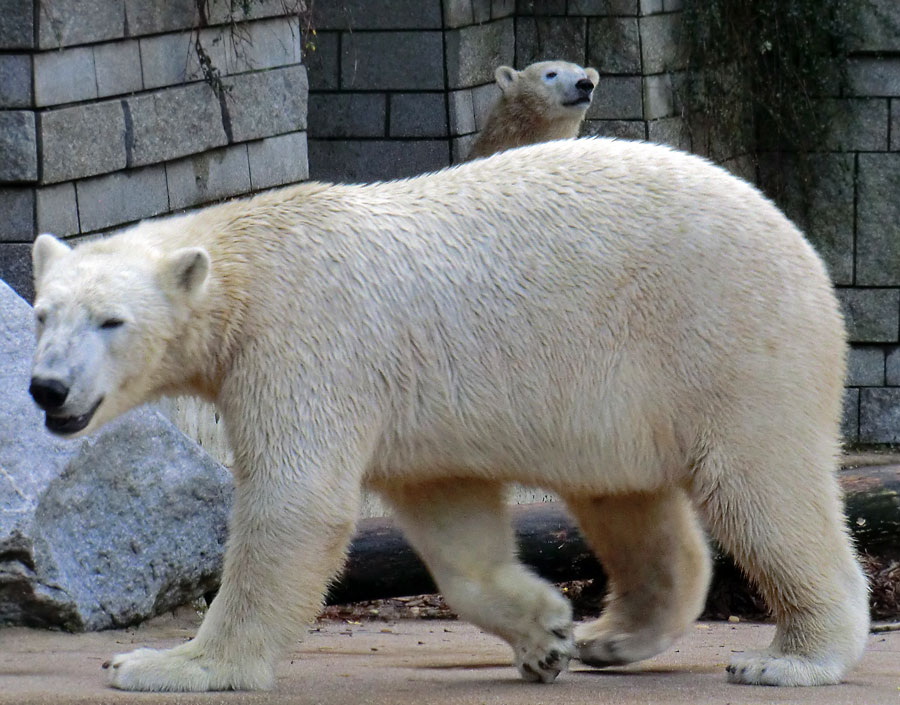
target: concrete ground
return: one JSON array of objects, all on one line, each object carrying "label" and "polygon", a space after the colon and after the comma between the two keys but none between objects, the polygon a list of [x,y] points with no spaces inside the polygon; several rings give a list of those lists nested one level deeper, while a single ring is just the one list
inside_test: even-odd
[{"label": "concrete ground", "polygon": [[16,628],[0,629],[0,705],[50,705],[69,703],[158,705],[162,703],[242,705],[246,703],[272,705],[433,705],[578,705],[583,704],[741,705],[753,703],[836,705],[900,705],[900,631],[873,634],[864,660],[843,685],[812,688],[780,688],[727,685],[724,669],[732,651],[765,647],[773,634],[773,626],[744,623],[705,623],[696,625],[676,646],[657,658],[625,668],[593,670],[576,663],[551,686],[530,684],[518,680],[507,645],[467,624],[453,621],[323,622],[282,662],[275,692],[159,695],[126,693],[107,688],[101,664],[113,654],[140,646],[167,647],[183,642],[196,630],[197,620],[183,616],[156,619],[136,629],[76,635]]}]

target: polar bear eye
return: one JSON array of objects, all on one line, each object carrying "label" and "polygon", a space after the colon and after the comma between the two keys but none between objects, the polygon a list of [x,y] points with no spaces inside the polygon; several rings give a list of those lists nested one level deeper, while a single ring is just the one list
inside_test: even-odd
[{"label": "polar bear eye", "polygon": [[121,327],[125,322],[121,319],[112,317],[107,319],[102,322],[100,328],[106,330],[115,329]]},{"label": "polar bear eye", "polygon": [[551,80],[557,77],[557,72],[553,71],[552,71],[545,74],[545,80]]},{"label": "polar bear eye", "polygon": [[35,318],[38,325],[44,325],[46,322],[47,315],[45,311],[36,311],[35,314]]}]

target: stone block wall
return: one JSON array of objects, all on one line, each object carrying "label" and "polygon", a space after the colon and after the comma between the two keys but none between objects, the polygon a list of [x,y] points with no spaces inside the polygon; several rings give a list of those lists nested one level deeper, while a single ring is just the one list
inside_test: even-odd
[{"label": "stone block wall", "polygon": [[[101,233],[140,220],[307,178],[307,75],[301,59],[301,38],[296,19],[288,16],[281,0],[254,0],[249,17],[231,9],[232,0],[212,0],[202,5],[206,16],[200,17],[196,0],[153,1],[135,0],[0,0],[0,208],[6,217],[0,219],[0,276],[26,298],[31,298],[29,247],[36,233],[45,232],[72,238]],[[205,80],[196,47],[198,42],[221,77],[217,87]]]}]

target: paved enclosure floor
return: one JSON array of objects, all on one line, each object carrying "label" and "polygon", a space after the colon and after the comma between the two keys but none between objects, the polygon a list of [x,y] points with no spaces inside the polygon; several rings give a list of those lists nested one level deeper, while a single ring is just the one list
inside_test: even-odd
[{"label": "paved enclosure floor", "polygon": [[178,644],[195,631],[196,621],[182,617],[162,617],[136,629],[75,635],[18,628],[0,629],[0,704],[20,705],[68,703],[215,704],[403,705],[456,705],[579,705],[583,704],[741,705],[754,703],[860,705],[900,705],[900,631],[872,635],[866,658],[845,684],[838,686],[790,689],[728,685],[723,670],[732,650],[765,647],[774,631],[770,625],[717,623],[698,624],[673,648],[657,658],[625,668],[593,670],[576,663],[551,686],[528,684],[518,680],[507,645],[467,624],[453,621],[347,622],[321,622],[281,665],[274,693],[228,693],[168,695],[128,693],[107,689],[101,665],[111,654],[143,645],[162,647]]}]

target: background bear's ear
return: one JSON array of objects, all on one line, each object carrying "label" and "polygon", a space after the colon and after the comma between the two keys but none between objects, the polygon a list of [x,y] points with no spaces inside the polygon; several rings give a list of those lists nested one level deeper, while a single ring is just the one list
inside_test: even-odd
[{"label": "background bear's ear", "polygon": [[589,80],[593,83],[595,87],[598,85],[599,79],[599,75],[598,71],[593,68],[587,67],[585,71]]},{"label": "background bear's ear", "polygon": [[510,66],[499,66],[495,71],[495,78],[498,85],[504,92],[513,84],[518,80],[518,72]]},{"label": "background bear's ear", "polygon": [[207,280],[210,267],[210,257],[206,250],[200,247],[181,248],[166,256],[161,265],[161,277],[167,289],[174,293],[192,296],[199,294],[202,290]]},{"label": "background bear's ear", "polygon": [[70,247],[52,235],[48,234],[41,234],[36,239],[32,248],[33,278],[35,283],[39,282],[53,261],[65,254],[71,251]]}]

